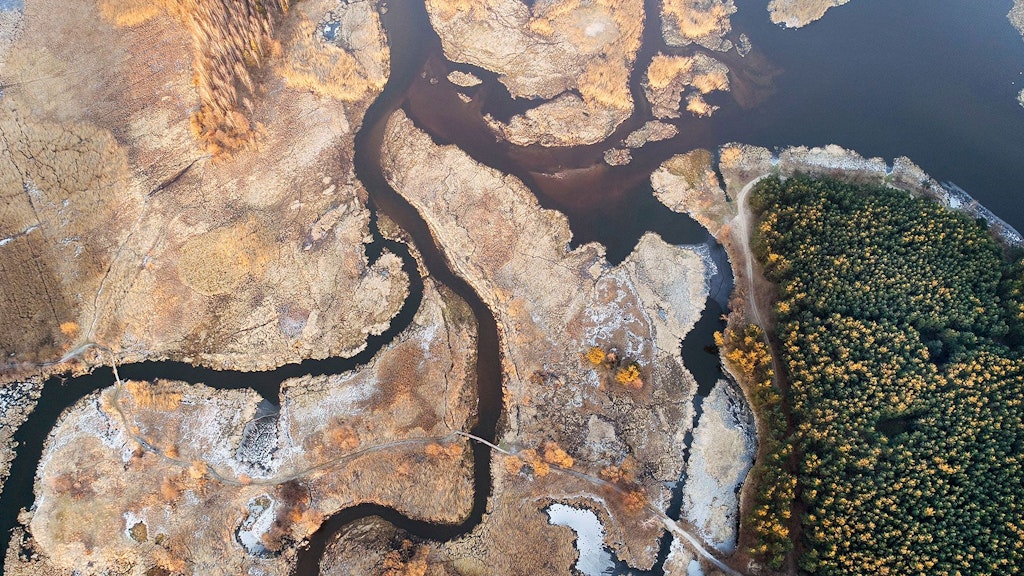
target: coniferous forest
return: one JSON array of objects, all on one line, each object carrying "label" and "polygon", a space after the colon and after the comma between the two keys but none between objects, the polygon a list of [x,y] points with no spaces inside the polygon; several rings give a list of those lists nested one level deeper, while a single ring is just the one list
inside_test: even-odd
[{"label": "coniferous forest", "polygon": [[774,178],[761,182],[750,202],[760,221],[754,234],[755,253],[779,291],[774,347],[785,368],[792,419],[791,440],[798,456],[797,509],[802,512],[799,544],[801,570],[821,575],[931,574],[1004,574],[1024,572],[1024,328],[1024,266],[1019,255],[1007,255],[980,223],[933,202],[891,189],[796,177],[784,181]]}]

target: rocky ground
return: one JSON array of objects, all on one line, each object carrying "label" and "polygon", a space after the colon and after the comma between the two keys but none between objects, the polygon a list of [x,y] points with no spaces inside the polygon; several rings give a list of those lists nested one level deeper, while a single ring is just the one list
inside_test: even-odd
[{"label": "rocky ground", "polygon": [[[274,53],[275,58],[259,57],[225,40],[223,15],[185,4],[177,8],[106,0],[100,6],[36,0],[25,4],[23,32],[9,49],[0,76],[5,88],[0,104],[0,193],[5,207],[0,216],[0,266],[7,288],[0,299],[0,313],[5,319],[0,347],[8,364],[49,362],[87,342],[113,349],[124,361],[167,357],[218,367],[264,369],[306,358],[351,355],[365,346],[366,335],[383,331],[404,300],[408,284],[397,258],[387,255],[371,265],[363,252],[369,231],[364,192],[352,174],[353,134],[388,75],[388,51],[373,3],[320,0],[302,4],[277,18],[232,24],[252,27],[254,46]],[[208,124],[215,117],[236,123],[235,132],[213,130]]]},{"label": "rocky ground", "polygon": [[288,574],[297,543],[310,535],[327,515],[361,501],[379,503],[424,520],[458,523],[468,513],[472,503],[472,457],[465,439],[451,435],[452,430],[468,430],[475,413],[475,323],[467,305],[427,278],[421,307],[411,325],[362,369],[337,375],[292,379],[282,385],[279,410],[248,390],[222,390],[170,381],[126,382],[85,398],[67,411],[50,435],[40,463],[35,508],[29,521],[38,559],[27,564],[90,573]]},{"label": "rocky ground", "polygon": [[768,7],[769,14],[772,22],[791,28],[799,28],[811,23],[823,17],[826,11],[832,8],[846,4],[850,0],[770,0]]},{"label": "rocky ground", "polygon": [[[518,180],[481,166],[455,147],[437,145],[399,112],[389,121],[382,158],[391,185],[418,209],[457,272],[467,280],[496,315],[503,354],[506,424],[501,443],[517,451],[538,450],[592,478],[610,477],[622,492],[604,494],[569,475],[550,473],[531,464],[511,467],[496,461],[494,509],[521,509],[523,501],[571,496],[590,500],[612,519],[607,524],[610,542],[620,557],[642,568],[653,564],[660,527],[631,521],[624,493],[640,490],[636,495],[659,506],[667,502],[667,492],[659,483],[676,479],[682,468],[682,440],[691,424],[694,381],[681,363],[679,343],[696,321],[707,297],[705,264],[696,250],[668,245],[652,233],[644,237],[622,265],[610,267],[597,244],[568,250],[570,231],[563,215],[540,208],[531,192]],[[499,527],[504,517],[491,513],[470,540]],[[555,457],[553,446],[565,451],[568,460]]]},{"label": "rocky ground", "polygon": [[495,72],[513,97],[539,99],[540,103],[526,114],[517,116],[507,123],[491,119],[495,132],[516,144],[568,145],[591,144],[603,140],[633,112],[633,102],[628,88],[629,75],[639,47],[644,18],[642,1],[609,2],[600,0],[564,0],[527,5],[519,0],[489,0],[485,2],[467,2],[463,0],[428,0],[427,7],[432,25],[441,39],[445,55],[450,61],[470,64]]}]

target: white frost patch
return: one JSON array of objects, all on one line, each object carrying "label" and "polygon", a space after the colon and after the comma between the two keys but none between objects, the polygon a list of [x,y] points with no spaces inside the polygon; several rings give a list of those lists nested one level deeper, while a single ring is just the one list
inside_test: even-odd
[{"label": "white frost patch", "polygon": [[288,380],[282,386],[282,401],[278,424],[279,448],[274,455],[275,465],[303,458],[306,451],[301,442],[310,434],[327,429],[333,422],[345,420],[363,415],[364,407],[379,391],[375,364],[360,371],[319,377],[306,377]]},{"label": "white frost patch", "polygon": [[692,451],[687,468],[687,480],[684,488],[683,511],[685,518],[693,523],[708,542],[721,552],[728,553],[735,549],[739,506],[737,492],[752,464],[756,449],[752,418],[741,393],[724,380],[720,380],[703,403],[703,412],[694,433]]},{"label": "white frost patch", "polygon": [[611,553],[604,547],[605,530],[597,516],[590,510],[576,508],[562,504],[552,504],[544,511],[549,515],[549,524],[567,526],[576,532],[577,536],[576,548],[580,552],[575,568],[587,576],[602,576],[615,567]]},{"label": "white frost patch", "polygon": [[420,347],[424,356],[424,360],[429,362],[432,358],[431,351],[432,344],[438,339],[438,333],[441,327],[440,323],[432,323],[427,326],[423,327],[420,332],[416,337],[420,342]]},{"label": "white frost patch", "polygon": [[595,37],[601,34],[605,31],[606,27],[605,22],[600,21],[596,21],[587,25],[585,29],[585,35],[589,37]]},{"label": "white frost patch", "polygon": [[0,387],[0,418],[5,419],[12,408],[22,408],[26,407],[33,401],[32,394],[35,385],[29,381],[13,382]]},{"label": "white frost patch", "polygon": [[699,561],[692,550],[677,537],[673,536],[669,552],[663,565],[663,569],[665,576],[704,576],[703,570]]},{"label": "white frost patch", "polygon": [[137,524],[141,523],[145,526],[146,524],[145,519],[134,512],[130,510],[126,510],[122,515],[125,520],[124,536],[127,540],[132,541],[134,540],[131,535],[130,531]]},{"label": "white frost patch", "polygon": [[[642,295],[638,294],[634,283],[622,269],[615,268],[597,281],[585,308],[585,316],[587,323],[584,329],[583,342],[606,342],[614,340],[621,330],[625,338],[624,349],[620,351],[623,356],[641,361],[653,357],[649,342],[640,332],[646,331],[650,319],[644,317],[639,317],[632,312],[637,309],[627,304],[631,298],[643,303]],[[644,330],[630,330],[629,326],[644,326]]]},{"label": "white frost patch", "polygon": [[683,245],[678,248],[691,250],[699,255],[705,267],[704,274],[705,290],[710,290],[711,279],[718,273],[718,268],[711,254],[710,246],[706,243],[693,245]]},{"label": "white frost patch", "polygon": [[0,246],[3,246],[13,241],[14,240],[24,236],[39,228],[38,224],[29,227],[23,231],[6,238],[0,239]]},{"label": "white frost patch", "polygon": [[178,442],[182,446],[188,446],[210,464],[216,466],[235,466],[235,451],[246,423],[252,419],[256,410],[256,406],[261,399],[253,390],[226,390],[215,393],[204,385],[185,385],[181,390],[183,396],[180,404],[176,410],[176,416],[186,424],[179,428],[180,434]]},{"label": "white frost patch", "polygon": [[286,391],[295,394],[296,398],[286,398],[281,411],[282,421],[291,421],[295,409],[301,406],[302,410],[301,417],[305,420],[314,419],[319,427],[325,426],[331,419],[358,416],[363,412],[360,406],[373,397],[378,392],[377,379],[367,378],[365,374],[350,371],[339,375],[329,375],[321,386],[330,393],[320,395],[317,406],[307,406],[303,404],[293,405],[293,401],[301,402],[301,390],[305,388],[311,390],[319,387],[295,386],[290,386]]},{"label": "white frost patch", "polygon": [[263,544],[262,537],[269,532],[275,518],[275,501],[268,495],[264,494],[250,500],[246,505],[247,511],[246,517],[242,520],[236,533],[238,541],[247,551],[252,556],[261,557],[267,554],[267,550]]},{"label": "white frost patch", "polygon": [[[101,408],[99,399],[94,399],[90,410],[86,411],[79,419],[76,426],[79,432],[84,432],[95,436],[106,446],[116,453],[120,453],[122,462],[127,463],[134,452],[135,442],[129,438],[116,414],[108,414]],[[76,439],[62,434],[69,442]]]}]

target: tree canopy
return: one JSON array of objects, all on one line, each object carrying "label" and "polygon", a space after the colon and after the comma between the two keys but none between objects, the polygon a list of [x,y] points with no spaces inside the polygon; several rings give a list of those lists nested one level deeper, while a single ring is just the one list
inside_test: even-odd
[{"label": "tree canopy", "polygon": [[1007,259],[982,224],[931,201],[891,189],[796,177],[784,181],[768,179],[759,184],[750,202],[761,219],[755,233],[755,251],[769,279],[779,284],[776,333],[777,351],[787,373],[798,457],[798,500],[803,504],[801,569],[818,574],[1007,574],[1024,568],[1024,485],[1021,472],[1024,455],[1024,347],[1024,264]]}]

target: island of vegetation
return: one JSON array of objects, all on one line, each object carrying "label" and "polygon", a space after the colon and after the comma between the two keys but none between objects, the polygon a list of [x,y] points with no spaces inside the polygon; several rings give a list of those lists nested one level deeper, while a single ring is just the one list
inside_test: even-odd
[{"label": "island of vegetation", "polygon": [[1024,434],[1021,406],[1024,387],[1024,263],[1019,252],[1009,253],[989,235],[984,224],[932,201],[890,188],[848,184],[833,179],[769,178],[757,185],[750,202],[758,217],[753,246],[768,279],[777,283],[776,327],[770,341],[784,368],[782,380],[792,424],[788,441],[796,452],[799,568],[812,574],[1006,574],[1024,565],[1021,477]]}]

